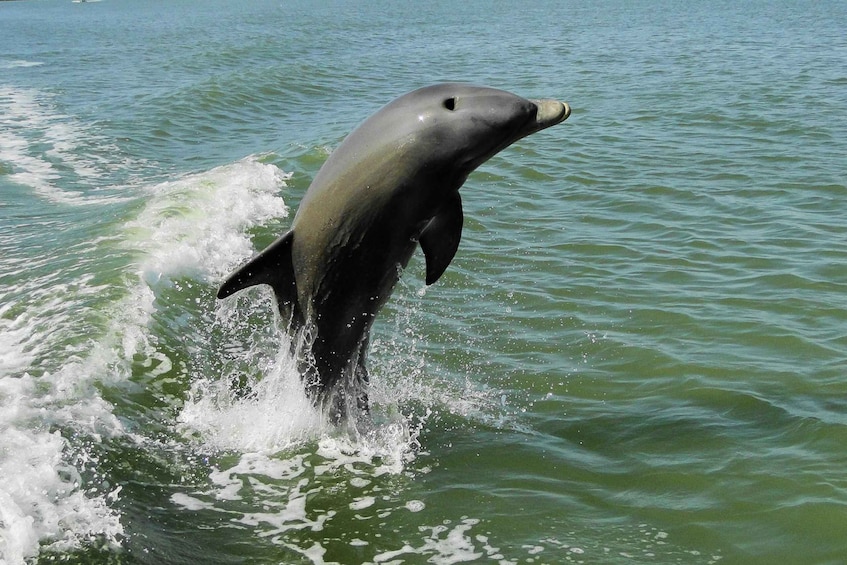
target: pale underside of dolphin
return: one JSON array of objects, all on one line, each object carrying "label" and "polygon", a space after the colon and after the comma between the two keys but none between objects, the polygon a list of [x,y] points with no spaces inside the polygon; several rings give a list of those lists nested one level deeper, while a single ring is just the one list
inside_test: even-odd
[{"label": "pale underside of dolphin", "polygon": [[353,412],[367,412],[367,372],[365,365],[370,332],[376,313],[385,304],[418,244],[426,258],[426,285],[436,282],[453,259],[461,237],[463,214],[459,190],[470,172],[504,148],[523,137],[564,121],[571,114],[568,104],[552,100],[529,100],[501,90],[462,84],[440,84],[415,90],[392,101],[356,128],[327,159],[303,197],[290,230],[230,276],[217,291],[220,299],[253,285],[268,284],[273,288],[281,316],[289,324],[307,393],[337,423]]}]

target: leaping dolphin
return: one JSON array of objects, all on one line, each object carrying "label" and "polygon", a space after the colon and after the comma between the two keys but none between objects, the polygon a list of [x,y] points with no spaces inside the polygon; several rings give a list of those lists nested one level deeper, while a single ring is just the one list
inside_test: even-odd
[{"label": "leaping dolphin", "polygon": [[235,272],[221,286],[216,297],[221,299],[252,285],[267,284],[273,288],[280,313],[294,335],[300,365],[307,394],[338,424],[352,411],[366,412],[368,375],[365,365],[370,332],[377,312],[384,305],[418,244],[426,259],[426,285],[436,282],[453,259],[460,241],[463,219],[459,189],[471,172],[495,154],[521,138],[564,121],[571,114],[568,104],[553,100],[529,100],[499,89],[452,83],[424,87],[397,98],[361,124],[335,150],[320,169],[303,198],[290,230]]}]

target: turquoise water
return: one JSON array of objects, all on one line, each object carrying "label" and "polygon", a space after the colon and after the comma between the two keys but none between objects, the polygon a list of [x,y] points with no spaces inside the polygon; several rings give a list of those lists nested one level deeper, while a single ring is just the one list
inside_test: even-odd
[{"label": "turquoise water", "polygon": [[[844,563],[847,552],[847,17],[844,2],[697,3],[659,2],[410,3],[153,1],[44,1],[0,2],[0,477],[0,563],[258,563]],[[326,425],[304,399],[267,291],[258,288],[221,303],[213,295],[226,274],[285,230],[313,175],[343,136],[386,102],[413,88],[444,80],[478,82],[527,96],[566,99],[574,109],[569,121],[511,146],[473,174],[462,190],[466,216],[462,246],[440,282],[425,289],[422,257],[415,257],[376,327],[371,356],[375,421],[371,432],[353,437]]]}]

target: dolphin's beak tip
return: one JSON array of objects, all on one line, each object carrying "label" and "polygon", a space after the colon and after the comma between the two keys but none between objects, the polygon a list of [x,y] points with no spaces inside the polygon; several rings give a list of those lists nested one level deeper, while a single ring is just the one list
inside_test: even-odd
[{"label": "dolphin's beak tip", "polygon": [[543,99],[539,100],[531,100],[537,107],[536,122],[538,129],[543,129],[560,123],[568,118],[571,112],[571,108],[568,103],[549,99]]}]

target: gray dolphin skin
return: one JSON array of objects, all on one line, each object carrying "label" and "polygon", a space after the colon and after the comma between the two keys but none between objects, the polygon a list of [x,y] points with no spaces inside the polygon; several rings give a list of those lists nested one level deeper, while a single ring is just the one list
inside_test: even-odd
[{"label": "gray dolphin skin", "polygon": [[365,365],[370,332],[377,312],[385,304],[418,244],[426,259],[426,285],[436,282],[451,262],[459,245],[464,218],[459,190],[471,172],[495,154],[521,138],[564,121],[571,114],[568,104],[553,100],[529,100],[501,90],[463,84],[438,84],[413,91],[392,101],[354,130],[328,158],[304,195],[290,230],[225,280],[217,295],[221,299],[252,285],[267,284],[273,288],[280,313],[294,336],[292,350],[297,356],[307,395],[328,413],[331,421],[339,424],[352,413],[364,414],[368,412],[367,395],[368,374]]}]

